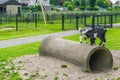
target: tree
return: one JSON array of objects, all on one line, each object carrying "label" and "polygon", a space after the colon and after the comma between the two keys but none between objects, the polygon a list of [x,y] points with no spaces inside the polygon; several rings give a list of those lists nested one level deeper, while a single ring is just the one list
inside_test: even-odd
[{"label": "tree", "polygon": [[97,0],[89,0],[89,4],[91,8],[94,7],[95,7],[96,1]]},{"label": "tree", "polygon": [[65,1],[63,5],[65,7],[67,7],[70,3],[71,5],[70,1]]},{"label": "tree", "polygon": [[78,7],[79,5],[80,7],[80,2],[81,1],[77,0],[74,2],[74,6]]},{"label": "tree", "polygon": [[66,0],[63,5],[65,8],[66,6],[68,10],[73,10],[74,8],[74,7],[71,1],[70,0]]},{"label": "tree", "polygon": [[80,6],[84,6],[85,8],[86,4],[85,0],[81,0],[80,2]]},{"label": "tree", "polygon": [[97,0],[97,5],[100,7],[105,8],[112,7],[112,2],[109,0]]},{"label": "tree", "polygon": [[110,0],[105,0],[104,3],[106,8],[111,7],[111,3]]},{"label": "tree", "polygon": [[104,3],[104,0],[97,0],[97,2],[96,2],[99,7],[105,8],[106,7]]},{"label": "tree", "polygon": [[67,9],[71,11],[71,10],[75,9],[73,7],[73,5],[69,4],[67,7]]}]

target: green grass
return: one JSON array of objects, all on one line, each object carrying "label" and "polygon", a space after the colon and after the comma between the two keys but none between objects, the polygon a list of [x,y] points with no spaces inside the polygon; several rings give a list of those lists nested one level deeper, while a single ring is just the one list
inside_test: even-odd
[{"label": "green grass", "polygon": [[[106,47],[112,50],[120,50],[120,28],[118,27],[116,28],[112,28],[108,30],[106,34],[106,38],[107,42]],[[69,37],[64,37],[64,39],[66,39],[76,41],[77,41],[78,43],[80,34],[76,34],[78,35],[67,36]],[[98,45],[100,41],[98,38],[96,41],[97,46]]]},{"label": "green grass", "polygon": [[[55,25],[49,24],[45,26],[44,24],[40,26],[41,25],[38,25],[39,27],[37,29],[32,27],[21,28],[20,27],[18,31],[14,30],[16,29],[10,30],[8,30],[0,31],[0,40],[4,40],[9,39],[22,37],[31,36],[45,34],[57,32],[62,31],[60,26],[62,25],[59,24]],[[32,24],[30,25],[32,26]]]},{"label": "green grass", "polygon": [[[11,47],[0,49],[0,80],[22,80],[22,79],[18,73],[19,72],[15,72],[12,70],[16,70],[16,69],[14,65],[11,61],[13,59],[17,57],[23,56],[23,55],[38,54],[38,48],[40,44],[39,42],[35,42],[35,43],[28,44],[17,46]],[[5,68],[5,66],[9,65],[7,64],[11,64],[11,68]]]},{"label": "green grass", "polygon": [[0,49],[0,60],[5,59],[7,60],[15,58],[23,55],[32,54],[37,54],[38,52],[38,48],[40,44],[39,42],[35,42],[35,43],[28,44],[17,46],[5,48]]}]

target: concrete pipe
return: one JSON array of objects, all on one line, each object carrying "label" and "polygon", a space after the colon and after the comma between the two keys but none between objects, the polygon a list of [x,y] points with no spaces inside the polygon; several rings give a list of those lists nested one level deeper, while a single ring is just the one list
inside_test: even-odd
[{"label": "concrete pipe", "polygon": [[39,54],[43,56],[49,56],[61,59],[67,61],[68,61],[82,67],[84,71],[85,70],[92,71],[92,72],[97,71],[101,71],[111,69],[113,64],[113,58],[111,53],[107,48],[98,46],[93,46],[86,44],[81,44],[78,42],[71,41],[62,39],[54,36],[50,36],[43,40],[43,43],[42,41],[41,45],[39,49]]}]

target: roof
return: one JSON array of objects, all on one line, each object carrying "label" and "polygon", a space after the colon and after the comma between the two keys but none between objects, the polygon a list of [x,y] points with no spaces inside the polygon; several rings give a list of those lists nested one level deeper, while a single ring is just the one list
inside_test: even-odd
[{"label": "roof", "polygon": [[21,5],[18,1],[14,0],[0,0],[0,5]]},{"label": "roof", "polygon": [[6,2],[10,0],[0,0],[0,4],[4,4]]}]

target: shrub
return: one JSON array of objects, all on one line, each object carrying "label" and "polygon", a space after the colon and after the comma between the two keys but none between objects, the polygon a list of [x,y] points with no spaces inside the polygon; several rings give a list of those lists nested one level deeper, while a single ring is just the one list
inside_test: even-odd
[{"label": "shrub", "polygon": [[80,10],[85,10],[85,8],[86,7],[82,6],[81,5]]},{"label": "shrub", "polygon": [[62,68],[66,68],[68,66],[66,64],[62,64],[61,66]]},{"label": "shrub", "polygon": [[72,11],[73,9],[73,5],[69,4],[67,7],[68,10]]}]

